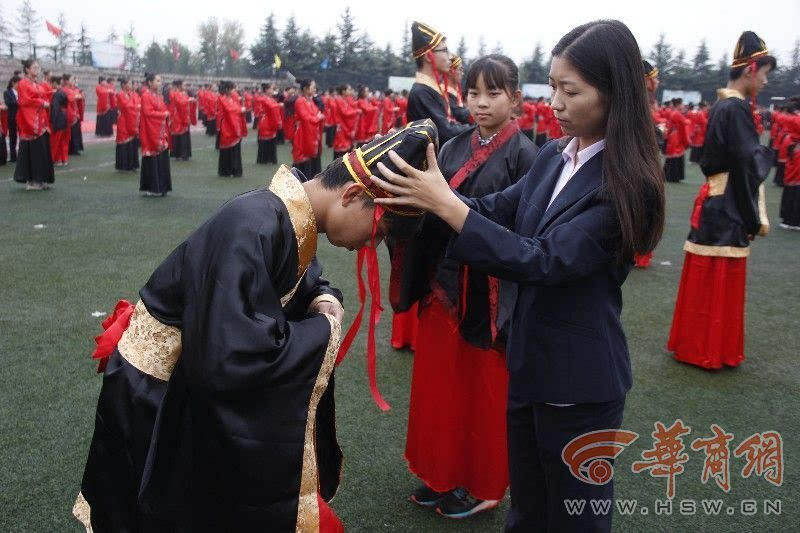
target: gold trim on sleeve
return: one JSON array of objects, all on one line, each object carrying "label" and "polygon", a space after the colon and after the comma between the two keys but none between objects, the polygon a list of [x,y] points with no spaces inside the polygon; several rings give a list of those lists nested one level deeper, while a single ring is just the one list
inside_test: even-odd
[{"label": "gold trim on sleeve", "polygon": [[325,314],[330,324],[330,337],[321,366],[316,379],[309,403],[308,414],[305,432],[301,480],[298,501],[296,528],[296,533],[310,533],[319,531],[319,514],[318,495],[319,477],[315,439],[316,421],[316,412],[320,399],[327,389],[330,378],[333,372],[340,343],[341,329],[340,323],[332,316]]},{"label": "gold trim on sleeve", "polygon": [[343,311],[344,309],[341,303],[337,298],[330,294],[321,294],[312,300],[308,307],[309,311],[313,307],[318,303],[323,302],[327,302],[332,303],[339,306]]},{"label": "gold trim on sleeve", "polygon": [[718,196],[723,195],[728,182],[729,174],[728,172],[724,172],[716,174],[707,177],[709,188],[708,196]]},{"label": "gold trim on sleeve", "polygon": [[124,332],[118,344],[117,348],[120,353],[129,363],[140,371],[159,380],[168,381],[181,354],[181,332],[179,328],[163,324],[149,314],[143,302],[139,300],[131,317],[128,329]]},{"label": "gold trim on sleeve", "polygon": [[275,194],[285,204],[297,240],[298,256],[298,267],[297,276],[298,280],[302,279],[309,265],[315,256],[317,247],[317,229],[316,222],[310,201],[301,183],[285,165],[281,165],[273,177],[268,189]]},{"label": "gold trim on sleeve", "polygon": [[749,247],[719,246],[698,244],[687,240],[684,244],[684,251],[703,256],[724,257],[737,258],[748,257],[750,251]]},{"label": "gold trim on sleeve", "polygon": [[91,511],[90,506],[82,494],[82,492],[79,492],[72,510],[73,515],[84,527],[87,533],[93,533],[93,529],[91,525]]},{"label": "gold trim on sleeve", "polygon": [[758,236],[766,236],[769,232],[770,226],[767,213],[765,190],[764,183],[761,183],[758,190],[758,206],[759,218],[761,226],[758,232]]}]

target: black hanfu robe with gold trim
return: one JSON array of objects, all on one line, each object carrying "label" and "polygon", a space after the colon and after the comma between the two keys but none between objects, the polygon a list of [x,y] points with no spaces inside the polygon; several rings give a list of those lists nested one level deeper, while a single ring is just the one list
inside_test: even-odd
[{"label": "black hanfu robe with gold trim", "polygon": [[449,107],[449,98],[443,96],[443,89],[439,89],[435,79],[419,71],[409,93],[407,112],[407,117],[410,122],[430,118],[434,123],[438,132],[440,144],[442,145],[455,136],[469,129],[469,125],[456,122]]},{"label": "black hanfu robe with gold trim", "polygon": [[678,361],[712,369],[739,365],[744,359],[744,322],[746,266],[751,236],[766,235],[769,229],[763,183],[772,165],[771,149],[760,144],[752,112],[743,95],[732,89],[719,89],[719,99],[711,109],[700,164],[706,179],[696,197],[690,219],[690,230],[684,245],[685,257],[668,344]]},{"label": "black hanfu robe with gold trim", "polygon": [[[462,486],[480,500],[502,500],[508,486],[508,448],[506,438],[506,402],[508,386],[505,347],[516,293],[512,285],[446,256],[447,244],[456,233],[438,217],[427,213],[420,233],[411,241],[396,244],[392,267],[392,304],[402,310],[418,300],[419,322],[412,376],[405,458],[412,473],[436,492],[446,492]],[[513,120],[482,146],[475,127],[453,138],[440,149],[438,163],[443,175],[460,194],[469,197],[482,197],[507,188],[526,175],[539,151]]]},{"label": "black hanfu robe with gold trim", "polygon": [[336,441],[334,418],[333,372],[341,328],[335,318],[306,311],[315,300],[341,301],[341,294],[320,277],[321,268],[316,259],[317,228],[303,185],[282,165],[267,188],[248,192],[231,200],[197,230],[158,267],[140,293],[141,299],[105,370],[88,460],[74,514],[95,532],[204,531],[317,531],[321,520],[333,513],[322,500],[331,500],[338,486],[342,457]]}]

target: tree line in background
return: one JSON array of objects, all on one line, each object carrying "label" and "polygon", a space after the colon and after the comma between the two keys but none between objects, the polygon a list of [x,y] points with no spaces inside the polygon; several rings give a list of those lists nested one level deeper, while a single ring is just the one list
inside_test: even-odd
[{"label": "tree line in background", "polygon": [[[131,24],[121,36],[113,25],[103,41],[123,44],[126,49],[126,69],[216,76],[270,78],[314,78],[321,88],[347,83],[368,85],[375,89],[385,88],[389,76],[413,76],[416,68],[412,58],[409,26],[405,24],[400,51],[395,51],[390,44],[378,46],[365,29],[359,28],[348,6],[341,14],[333,30],[320,38],[298,24],[293,14],[280,29],[273,12],[267,16],[255,41],[248,45],[245,41],[243,29],[239,21],[211,18],[200,23],[197,27],[199,46],[194,50],[172,38],[140,47],[135,37],[135,28]],[[661,89],[701,91],[704,100],[714,102],[716,89],[727,84],[730,59],[726,53],[714,63],[703,39],[692,56],[668,43],[665,34],[661,34],[649,52],[644,54],[660,71]],[[90,39],[85,23],[71,33],[64,13],[59,13],[56,23],[61,32],[53,45],[36,45],[34,28],[43,25],[30,0],[23,0],[14,21],[9,21],[0,7],[0,35],[8,35],[7,42],[13,43],[16,57],[38,56],[53,59],[60,63],[91,64]],[[772,96],[791,96],[800,94],[800,38],[789,53],[789,64],[780,63],[760,98],[765,105]],[[521,83],[547,83],[549,55],[538,41],[531,54],[519,64]],[[469,50],[464,37],[450,45],[451,50],[462,57],[467,69],[475,58],[491,53],[504,53],[499,41],[489,50],[482,35],[476,50]]]}]

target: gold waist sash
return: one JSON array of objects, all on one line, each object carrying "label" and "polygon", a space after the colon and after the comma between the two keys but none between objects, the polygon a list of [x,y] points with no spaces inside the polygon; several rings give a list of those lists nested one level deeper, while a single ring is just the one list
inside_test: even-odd
[{"label": "gold waist sash", "polygon": [[131,317],[129,326],[118,343],[118,349],[121,355],[133,366],[142,372],[163,381],[168,381],[181,353],[181,332],[179,328],[163,324],[150,315],[141,299],[137,304]]},{"label": "gold waist sash", "polygon": [[706,177],[709,187],[708,196],[716,196],[723,195],[728,182],[729,172],[723,172]]}]

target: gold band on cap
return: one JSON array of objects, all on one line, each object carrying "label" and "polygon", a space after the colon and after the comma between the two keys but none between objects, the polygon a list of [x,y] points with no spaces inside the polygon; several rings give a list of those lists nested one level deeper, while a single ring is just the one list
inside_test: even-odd
[{"label": "gold band on cap", "polygon": [[768,55],[768,49],[763,49],[765,50],[758,51],[751,54],[745,58],[734,59],[732,63],[730,68],[737,68],[741,67],[746,66],[753,61],[762,56]]},{"label": "gold band on cap", "polygon": [[655,66],[651,71],[645,74],[645,78],[648,79],[652,79],[656,78],[659,74],[659,69]]}]

